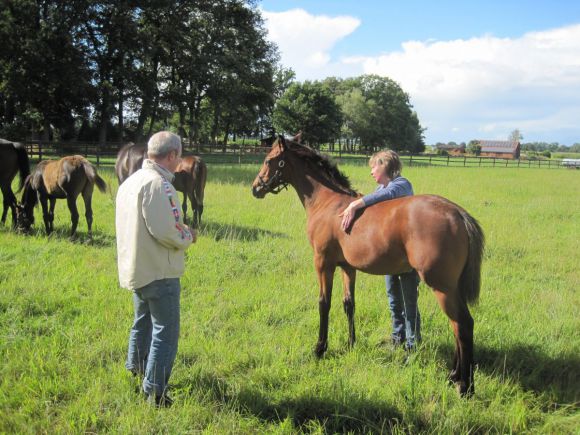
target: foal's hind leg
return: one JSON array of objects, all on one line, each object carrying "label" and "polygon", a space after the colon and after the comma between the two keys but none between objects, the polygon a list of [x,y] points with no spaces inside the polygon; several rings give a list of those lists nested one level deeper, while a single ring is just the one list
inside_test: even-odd
[{"label": "foal's hind leg", "polygon": [[186,223],[186,219],[187,203],[187,198],[188,194],[184,192],[183,194],[183,198],[182,207],[183,217],[184,223]]},{"label": "foal's hind leg", "polygon": [[6,188],[2,187],[3,201],[3,210],[1,220],[2,225],[4,225],[6,221],[8,210],[9,209],[11,210],[12,220],[12,226],[15,227],[16,225],[16,198],[10,187]]},{"label": "foal's hind leg", "polygon": [[82,194],[85,207],[85,216],[87,224],[88,230],[88,237],[91,238],[92,236],[93,210],[92,212],[92,201],[93,185],[87,187],[83,190]]},{"label": "foal's hind leg", "polygon": [[343,293],[343,307],[347,317],[349,328],[349,347],[352,348],[355,343],[355,325],[354,321],[355,305],[355,292],[356,270],[350,266],[342,265]]},{"label": "foal's hind leg", "polygon": [[450,380],[455,382],[460,395],[471,395],[475,393],[473,375],[473,331],[474,321],[465,302],[460,297],[457,293],[444,293],[435,289],[435,294],[441,307],[449,318],[456,340],[456,346],[454,358],[454,366],[450,375]]}]

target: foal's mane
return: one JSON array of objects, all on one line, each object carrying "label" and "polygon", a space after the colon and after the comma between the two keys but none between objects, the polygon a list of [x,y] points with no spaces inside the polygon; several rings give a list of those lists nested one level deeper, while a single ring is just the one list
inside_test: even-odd
[{"label": "foal's mane", "polygon": [[347,176],[342,173],[337,167],[337,165],[333,162],[328,157],[309,147],[287,139],[286,138],[285,143],[288,149],[290,150],[303,161],[310,164],[315,168],[317,168],[324,177],[340,190],[350,196],[356,197],[358,194],[351,186],[350,181]]}]

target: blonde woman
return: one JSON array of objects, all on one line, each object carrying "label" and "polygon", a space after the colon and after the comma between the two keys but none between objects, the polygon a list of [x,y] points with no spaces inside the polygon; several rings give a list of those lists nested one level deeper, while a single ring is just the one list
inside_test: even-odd
[{"label": "blonde woman", "polygon": [[[421,339],[420,328],[420,316],[417,302],[419,277],[415,270],[410,272],[397,275],[385,275],[386,288],[392,319],[392,331],[391,340],[394,345],[405,345],[406,350],[412,350]],[[371,175],[379,185],[374,192],[354,201],[341,213],[342,219],[342,230],[347,231],[353,220],[356,210],[384,201],[400,197],[413,195],[413,189],[411,183],[405,178],[401,176],[402,164],[397,153],[391,150],[376,152],[370,159]]]}]

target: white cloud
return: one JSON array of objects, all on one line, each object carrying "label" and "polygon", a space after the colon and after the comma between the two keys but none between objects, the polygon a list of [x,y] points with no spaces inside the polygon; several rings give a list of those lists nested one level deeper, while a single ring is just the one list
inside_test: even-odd
[{"label": "white cloud", "polygon": [[342,76],[342,71],[331,72],[338,66],[348,69],[348,65],[333,62],[330,53],[338,41],[355,31],[360,24],[360,19],[348,16],[329,17],[322,15],[314,16],[301,9],[295,9],[283,12],[272,12],[262,11],[270,39],[277,44],[281,54],[283,66],[292,68],[296,73],[298,80],[321,79],[329,75]]},{"label": "white cloud", "polygon": [[387,76],[398,82],[410,95],[423,125],[428,128],[427,141],[468,140],[484,136],[491,139],[505,139],[516,127],[524,133],[524,139],[529,141],[544,140],[570,144],[580,141],[580,132],[577,125],[580,97],[580,24],[547,31],[528,33],[519,38],[499,38],[488,35],[464,40],[419,42],[411,41],[402,44],[402,50],[373,57],[354,57],[343,61],[361,65],[364,72]]},{"label": "white cloud", "polygon": [[546,140],[569,144],[580,141],[580,24],[550,30],[528,33],[516,38],[499,38],[492,35],[445,41],[406,41],[401,46],[401,50],[370,56],[355,56],[334,60],[330,53],[337,42],[351,34],[361,23],[357,18],[344,16],[338,17],[314,16],[300,9],[279,13],[263,12],[271,39],[278,44],[282,55],[282,64],[296,71],[298,80],[319,79],[329,76],[345,77],[372,73],[389,77],[398,82],[409,95],[423,126],[427,128],[427,142],[455,140],[464,141],[479,137],[504,139],[513,129],[520,128],[526,141]]}]

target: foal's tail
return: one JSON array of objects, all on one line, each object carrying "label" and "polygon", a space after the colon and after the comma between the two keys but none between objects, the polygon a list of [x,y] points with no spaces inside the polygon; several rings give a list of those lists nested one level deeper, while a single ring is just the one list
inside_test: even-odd
[{"label": "foal's tail", "polygon": [[468,253],[467,260],[461,275],[459,285],[462,296],[467,303],[476,303],[479,297],[481,280],[481,265],[483,256],[485,241],[484,233],[478,221],[474,218],[466,211],[459,207],[459,211],[465,226],[468,236]]},{"label": "foal's tail", "polygon": [[86,175],[90,182],[94,183],[102,193],[105,193],[107,188],[107,184],[98,174],[95,167],[87,160],[83,158],[82,164]]},{"label": "foal's tail", "polygon": [[20,144],[15,143],[14,146],[17,156],[18,163],[19,169],[19,185],[18,192],[20,192],[24,186],[25,181],[30,174],[30,165],[28,155],[24,146]]}]

